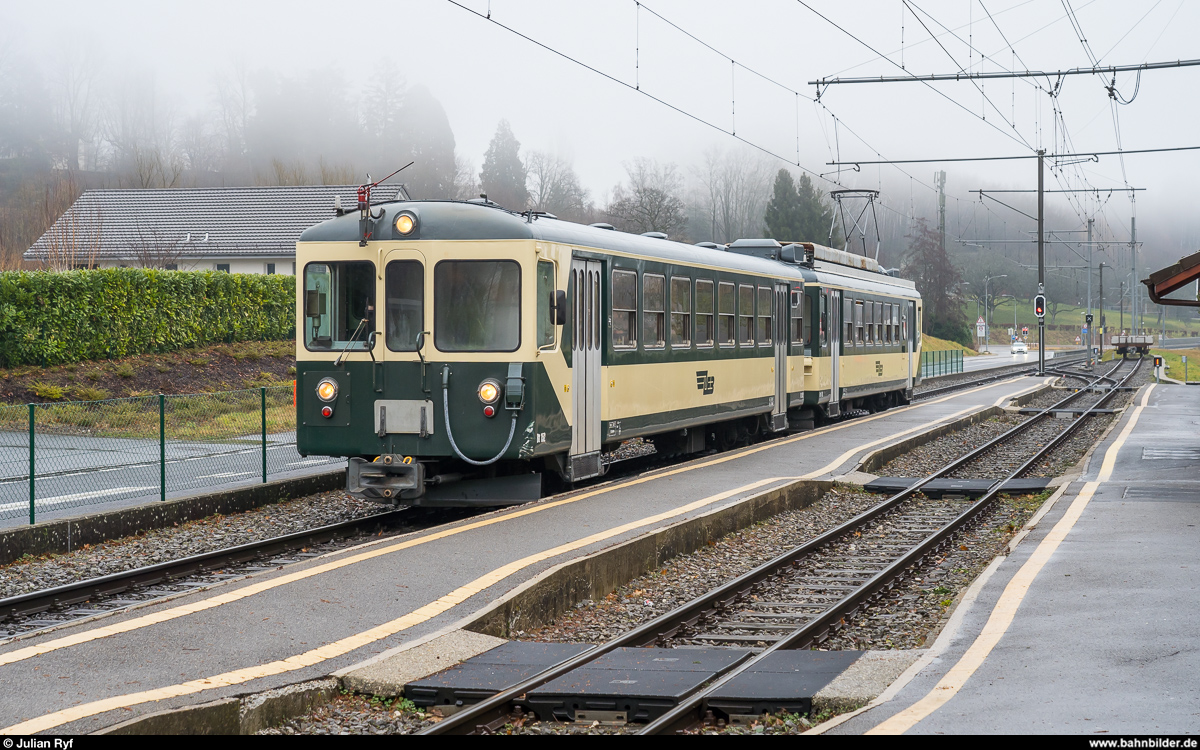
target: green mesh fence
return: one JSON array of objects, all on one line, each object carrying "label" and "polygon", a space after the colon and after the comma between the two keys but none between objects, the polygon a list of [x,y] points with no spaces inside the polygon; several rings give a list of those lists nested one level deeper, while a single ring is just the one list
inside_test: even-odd
[{"label": "green mesh fence", "polygon": [[963,352],[959,350],[943,350],[939,351],[921,351],[921,374],[923,378],[959,373],[963,372]]},{"label": "green mesh fence", "polygon": [[295,445],[295,412],[291,385],[206,394],[142,397],[99,401],[0,406],[0,518],[28,518],[31,523],[43,514],[105,502],[165,499],[171,495],[227,485],[269,481],[270,476],[343,462],[344,458],[298,456]]}]

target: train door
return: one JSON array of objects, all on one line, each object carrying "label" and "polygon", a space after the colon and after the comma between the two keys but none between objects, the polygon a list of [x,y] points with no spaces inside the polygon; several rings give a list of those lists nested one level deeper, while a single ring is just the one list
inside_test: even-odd
[{"label": "train door", "polygon": [[775,386],[774,406],[771,418],[771,427],[773,431],[785,430],[788,425],[787,417],[788,401],[787,387],[788,381],[788,363],[787,359],[789,339],[790,311],[790,285],[785,282],[776,282],[774,294],[774,363]]},{"label": "train door", "polygon": [[573,420],[572,445],[569,463],[569,474],[572,481],[598,476],[601,472],[600,454],[601,444],[600,378],[601,356],[601,283],[602,263],[595,260],[573,259],[572,264],[572,283],[574,298],[572,302],[573,347],[572,358],[572,416]]},{"label": "train door", "polygon": [[840,355],[842,324],[840,313],[842,309],[840,289],[827,290],[830,321],[828,328],[830,340],[831,384],[831,391],[827,409],[828,416],[835,417],[840,415],[839,387],[840,383]]}]

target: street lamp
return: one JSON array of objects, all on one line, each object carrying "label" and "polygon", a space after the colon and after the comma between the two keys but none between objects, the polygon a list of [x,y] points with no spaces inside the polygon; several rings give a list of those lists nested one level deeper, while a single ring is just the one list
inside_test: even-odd
[{"label": "street lamp", "polygon": [[983,301],[985,320],[985,346],[990,354],[990,311],[988,305],[988,296],[987,287],[991,279],[1002,278],[1008,278],[1006,274],[985,277],[984,303]]},{"label": "street lamp", "polygon": [[1010,345],[1012,339],[1015,338],[1017,327],[1017,298],[1013,295],[1006,294],[1004,295],[998,295],[998,299],[1005,298],[1010,298],[1013,302],[1013,311],[1014,319],[1013,332],[1010,336]]}]

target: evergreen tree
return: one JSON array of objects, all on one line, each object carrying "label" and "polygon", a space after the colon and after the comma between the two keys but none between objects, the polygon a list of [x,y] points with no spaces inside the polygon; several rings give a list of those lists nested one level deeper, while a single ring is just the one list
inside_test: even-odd
[{"label": "evergreen tree", "polygon": [[902,274],[914,282],[923,299],[922,332],[968,346],[972,343],[961,294],[962,278],[958,269],[942,246],[938,231],[929,227],[924,218],[918,218],[908,234],[909,246],[903,259]]},{"label": "evergreen tree", "polygon": [[[423,86],[415,86],[407,92],[399,115],[403,126],[403,140],[415,164],[396,178],[407,185],[411,197],[427,199],[452,198],[456,193],[455,139],[444,109],[438,100]],[[385,174],[407,162],[402,162],[391,167]]]},{"label": "evergreen tree", "polygon": [[520,144],[516,139],[507,120],[501,120],[494,136],[486,152],[480,177],[481,188],[489,199],[510,210],[521,211],[526,209],[529,199],[527,187],[527,170],[519,155]]},{"label": "evergreen tree", "polygon": [[[766,236],[785,242],[805,241],[820,244],[830,244],[829,229],[833,219],[833,210],[826,205],[823,194],[815,188],[807,175],[801,175],[798,184],[787,169],[780,169],[775,178],[772,197],[767,205],[764,219]],[[832,244],[839,247],[842,243],[840,229],[835,228]]]}]

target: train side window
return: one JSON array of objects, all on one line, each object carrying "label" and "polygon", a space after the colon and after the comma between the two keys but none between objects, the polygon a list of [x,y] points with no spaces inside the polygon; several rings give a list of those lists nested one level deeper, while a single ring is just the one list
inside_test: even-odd
[{"label": "train side window", "polygon": [[696,304],[696,333],[695,338],[697,346],[704,347],[711,347],[714,339],[714,301],[713,280],[697,280],[695,284]]},{"label": "train side window", "polygon": [[390,351],[415,351],[419,335],[424,329],[424,286],[423,265],[417,260],[390,261],[386,267],[385,282],[386,312],[385,343]]},{"label": "train side window", "polygon": [[734,346],[736,337],[736,299],[734,283],[720,282],[718,291],[719,321],[718,340],[722,346]]},{"label": "train side window", "polygon": [[545,261],[538,261],[537,269],[537,347],[542,348],[554,347],[556,328],[554,323],[553,310],[555,291],[555,284],[554,263]]},{"label": "train side window", "polygon": [[882,304],[882,340],[884,344],[888,345],[892,344],[891,327],[891,309],[892,305],[889,303]]},{"label": "train side window", "polygon": [[873,336],[873,310],[871,301],[865,301],[863,304],[863,341],[865,345],[869,346],[874,343]]},{"label": "train side window", "polygon": [[612,306],[613,310],[612,341],[614,349],[631,349],[636,347],[637,341],[636,327],[637,305],[636,287],[637,275],[635,271],[612,270]]},{"label": "train side window", "polygon": [[906,304],[902,307],[901,314],[901,332],[903,341],[907,344],[910,341],[908,329],[908,305]]},{"label": "train side window", "polygon": [[854,343],[854,302],[852,298],[847,297],[843,297],[843,307],[842,316],[844,332],[842,343],[844,347],[852,347]]},{"label": "train side window", "polygon": [[665,344],[665,277],[657,274],[643,274],[643,348],[662,348]]},{"label": "train side window", "polygon": [[805,297],[802,290],[793,290],[791,296],[790,343],[797,346],[801,346],[806,345],[804,323],[804,311]]},{"label": "train side window", "polygon": [[755,290],[753,286],[747,285],[739,285],[739,344],[752,346],[754,342],[754,298]]},{"label": "train side window", "polygon": [[671,345],[675,348],[689,348],[691,344],[691,312],[692,308],[691,289],[691,279],[686,277],[671,277],[670,304],[671,310]]},{"label": "train side window", "polygon": [[902,339],[900,333],[900,310],[899,305],[893,305],[892,315],[893,333],[893,338],[896,343],[901,343]]},{"label": "train side window", "polygon": [[825,294],[819,292],[817,296],[819,308],[818,321],[819,326],[818,331],[818,346],[823,350],[828,344],[828,334],[829,314],[827,306],[827,298]]},{"label": "train side window", "polygon": [[766,287],[758,287],[757,292],[758,321],[757,340],[759,346],[769,346],[772,342],[773,291]]},{"label": "train side window", "polygon": [[882,302],[874,302],[874,316],[873,320],[874,328],[874,338],[877,344],[883,344],[883,338],[882,325],[883,321],[882,310]]},{"label": "train side window", "polygon": [[862,300],[855,300],[854,307],[854,341],[856,346],[865,346],[864,333],[864,304]]}]

